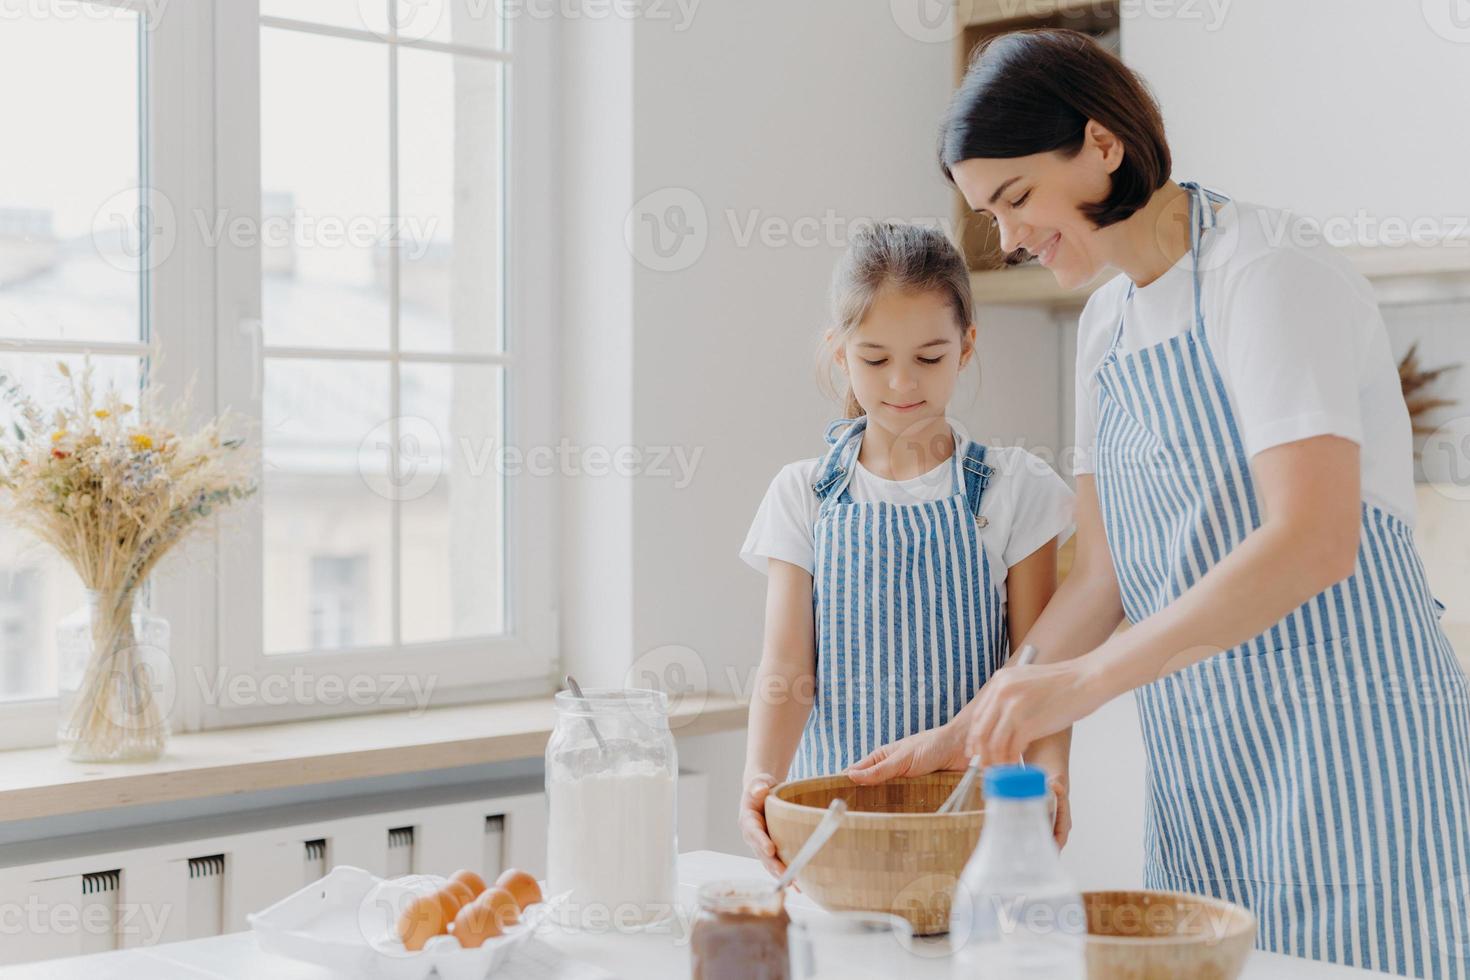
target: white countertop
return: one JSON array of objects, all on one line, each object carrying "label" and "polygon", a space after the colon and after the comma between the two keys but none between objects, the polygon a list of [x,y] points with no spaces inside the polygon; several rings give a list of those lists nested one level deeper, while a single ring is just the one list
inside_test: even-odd
[{"label": "white countertop", "polygon": [[[348,980],[321,968],[261,953],[251,932],[240,932],[217,937],[0,969],[4,980],[176,980]],[[586,964],[584,977],[605,976],[595,967],[626,980],[681,980],[690,976],[689,952],[683,929],[677,923],[659,930],[636,934],[589,934],[570,932],[549,925],[538,938],[536,949],[520,964],[520,951],[498,975],[510,980],[551,976],[540,963],[568,959]],[[1343,980],[1386,975],[1256,952],[1243,975],[1244,980]],[[724,878],[765,878],[765,874],[754,859],[706,851],[681,854],[679,868],[681,890]],[[948,960],[915,958],[915,970],[906,980],[948,980]],[[576,963],[563,963],[566,977],[574,976]],[[792,895],[792,906],[809,902],[804,896]]]}]

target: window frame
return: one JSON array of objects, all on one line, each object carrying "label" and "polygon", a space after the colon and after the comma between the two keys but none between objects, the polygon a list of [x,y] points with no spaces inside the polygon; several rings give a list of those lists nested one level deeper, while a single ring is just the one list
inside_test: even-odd
[{"label": "window frame", "polygon": [[[372,677],[383,691],[409,674],[434,683],[435,704],[549,693],[555,657],[555,612],[552,599],[554,552],[537,542],[554,540],[555,493],[520,474],[504,475],[506,634],[493,638],[456,639],[412,645],[268,655],[263,650],[262,535],[259,499],[221,521],[235,523],[246,546],[224,549],[219,556],[215,668],[262,685],[273,676]],[[526,131],[531,122],[550,123],[552,24],[527,18],[506,26],[513,59],[505,63],[505,340],[503,357],[504,441],[512,445],[549,445],[553,434],[551,334],[533,325],[554,323],[553,295],[544,277],[530,277],[537,256],[549,252],[550,208],[549,185],[521,187],[523,176],[550,172],[549,141]],[[215,0],[215,119],[252,122],[218,126],[215,213],[260,220],[259,41],[262,21],[257,0]],[[231,405],[257,420],[261,416],[261,280],[259,250],[222,241],[216,250],[217,406]],[[207,704],[198,705],[201,728],[380,710],[393,705]],[[451,46],[401,39],[396,43],[449,52]],[[321,33],[340,34],[340,29],[318,28]]]},{"label": "window frame", "polygon": [[[197,421],[230,407],[258,425],[261,415],[261,266],[258,245],[205,242],[198,214],[260,221],[259,0],[206,0],[185,4],[158,4],[152,0],[98,0],[148,17],[141,68],[144,182],[172,204],[178,233],[168,258],[146,272],[144,339],[137,345],[42,343],[15,349],[141,352],[155,339],[166,355],[147,369],[176,395],[192,384]],[[215,696],[242,675],[252,690],[294,675],[378,678],[382,695],[397,677],[432,682],[433,705],[549,694],[559,661],[555,594],[559,481],[510,472],[503,479],[506,632],[501,636],[386,647],[267,656],[263,649],[262,516],[258,496],[214,519],[214,526],[169,557],[151,582],[151,608],[170,622],[176,697],[170,721],[175,732],[399,709],[400,703],[265,703],[258,695],[237,704]],[[514,60],[505,72],[505,204],[504,443],[522,448],[555,444],[557,377],[554,370],[556,305],[554,219],[555,21],[526,17],[505,25]],[[55,738],[56,699],[0,703],[0,748],[49,744]]]}]

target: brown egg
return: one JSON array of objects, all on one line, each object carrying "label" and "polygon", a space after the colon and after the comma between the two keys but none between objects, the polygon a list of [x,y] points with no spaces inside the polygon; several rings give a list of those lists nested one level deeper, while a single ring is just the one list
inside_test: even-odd
[{"label": "brown egg", "polygon": [[450,881],[435,893],[440,903],[445,923],[452,922],[462,906],[473,901],[475,897],[468,886],[459,881]]},{"label": "brown egg", "polygon": [[477,898],[475,904],[487,908],[502,929],[518,922],[520,917],[520,908],[512,894],[504,888],[492,886]]},{"label": "brown egg", "polygon": [[488,939],[501,935],[503,930],[490,907],[477,901],[473,901],[461,908],[453,923],[452,934],[463,948],[478,948]]},{"label": "brown egg", "polygon": [[397,934],[409,951],[420,951],[429,938],[445,933],[448,920],[444,914],[442,905],[437,894],[429,894],[416,897],[407,905],[397,921]]},{"label": "brown egg", "polygon": [[487,886],[483,878],[475,872],[467,869],[462,869],[455,872],[450,876],[450,880],[460,882],[467,886],[476,898],[485,891]]},{"label": "brown egg", "polygon": [[496,880],[496,885],[510,892],[522,910],[543,900],[540,888],[535,878],[527,872],[519,869],[512,868],[504,871]]}]

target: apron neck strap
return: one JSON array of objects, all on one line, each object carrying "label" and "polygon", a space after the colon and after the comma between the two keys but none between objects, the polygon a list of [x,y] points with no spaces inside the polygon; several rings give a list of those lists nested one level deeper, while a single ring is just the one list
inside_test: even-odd
[{"label": "apron neck strap", "polygon": [[[824,438],[831,445],[818,466],[812,485],[813,492],[825,503],[839,500],[850,481],[867,423],[866,415],[851,419],[837,419],[828,425]],[[977,514],[981,497],[994,471],[985,461],[985,447],[975,443],[966,444],[964,453],[960,452],[962,441],[951,426],[951,434],[956,446],[950,458],[954,492],[966,494],[973,514]]]},{"label": "apron neck strap", "polygon": [[1190,250],[1194,316],[1191,330],[1203,337],[1204,333],[1201,293],[1201,279],[1199,257],[1204,231],[1215,227],[1217,218],[1207,193],[1196,182],[1185,182],[1180,185],[1190,194]]},{"label": "apron neck strap", "polygon": [[985,462],[987,450],[985,446],[971,441],[965,447],[962,460],[959,452],[955,452],[955,458],[960,461],[960,487],[965,494],[967,507],[973,517],[978,518],[984,493],[994,473],[993,468]]},{"label": "apron neck strap", "polygon": [[[1213,204],[1227,204],[1231,198],[1218,192],[1204,188],[1196,182],[1188,181],[1179,185],[1189,195],[1189,215],[1191,275],[1193,295],[1193,320],[1190,331],[1203,336],[1204,324],[1202,309],[1202,290],[1200,256],[1204,232],[1217,226],[1218,220]],[[1127,308],[1136,290],[1136,283],[1130,281],[1121,312],[1108,351],[1116,350],[1122,339]]]},{"label": "apron neck strap", "polygon": [[836,419],[828,425],[824,437],[830,447],[818,467],[812,488],[819,498],[826,499],[835,494],[839,496],[850,478],[851,471],[867,420],[866,416],[859,416],[851,419]]}]

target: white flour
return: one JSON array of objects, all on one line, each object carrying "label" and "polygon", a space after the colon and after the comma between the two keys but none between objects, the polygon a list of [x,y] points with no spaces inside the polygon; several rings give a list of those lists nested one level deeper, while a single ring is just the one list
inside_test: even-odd
[{"label": "white flour", "polygon": [[657,921],[672,913],[675,890],[675,775],[647,763],[630,763],[614,773],[591,774],[575,778],[554,770],[548,781],[550,820],[548,835],[548,890],[553,895],[571,890],[565,921],[590,929],[608,929]]}]

